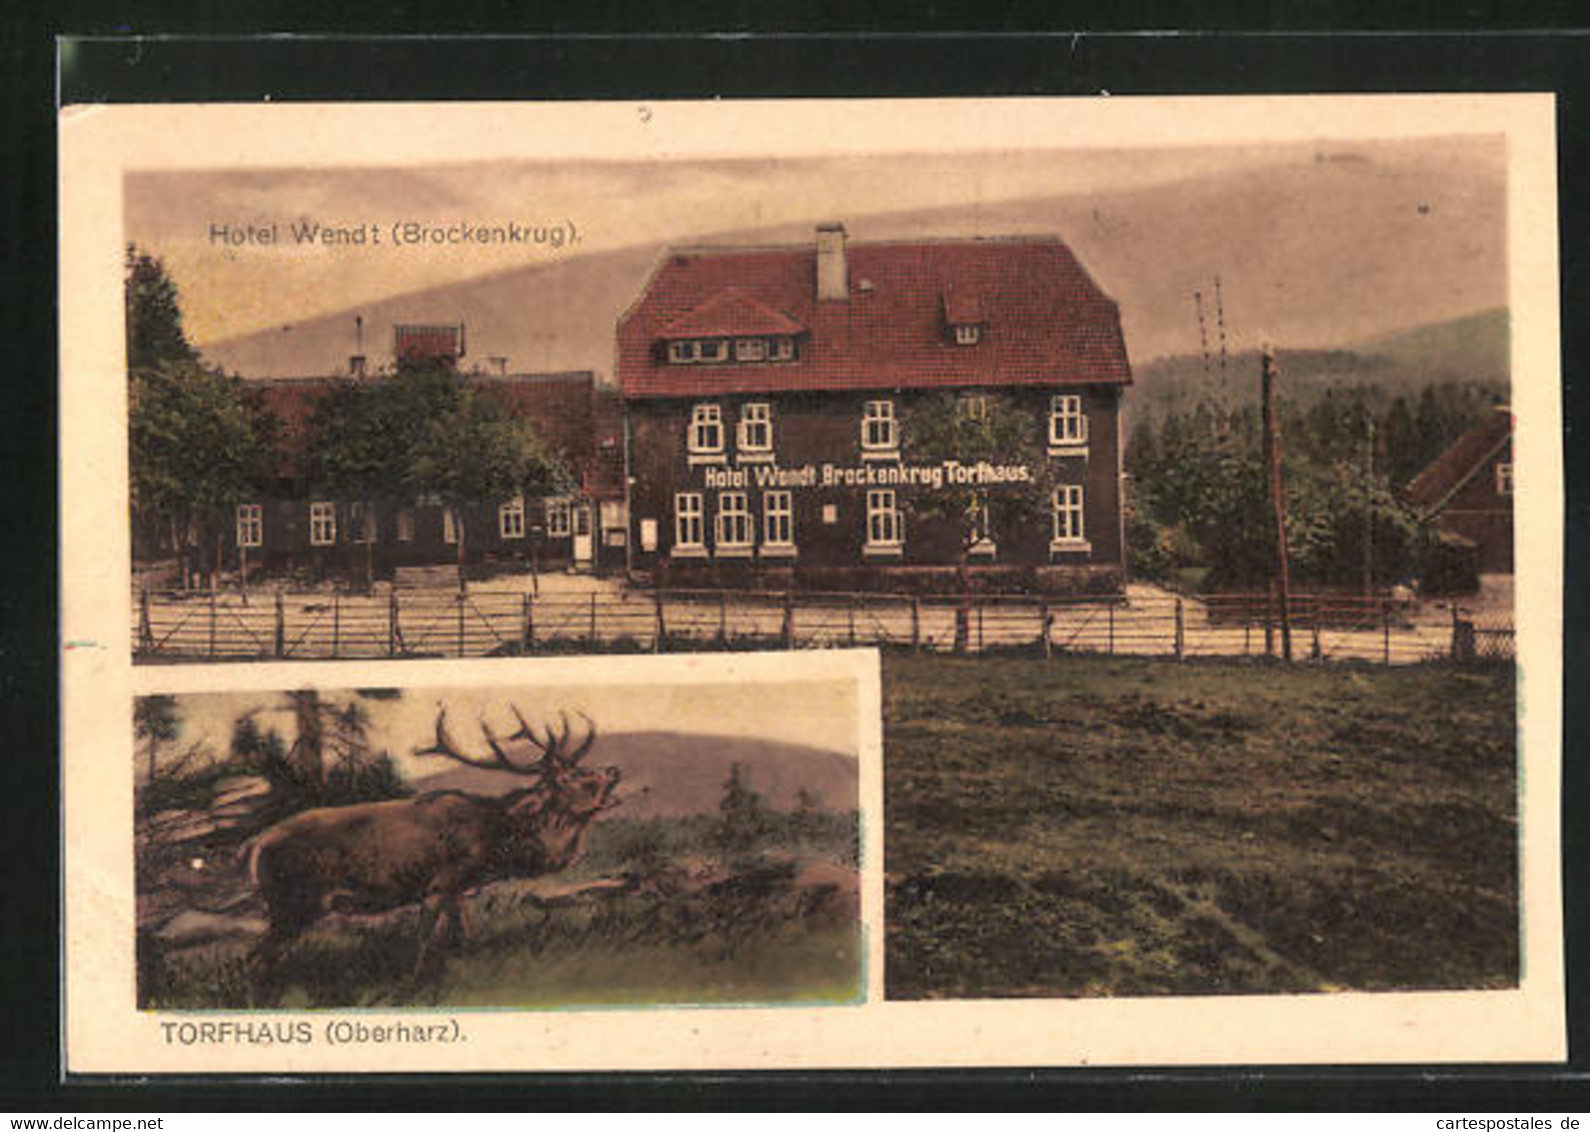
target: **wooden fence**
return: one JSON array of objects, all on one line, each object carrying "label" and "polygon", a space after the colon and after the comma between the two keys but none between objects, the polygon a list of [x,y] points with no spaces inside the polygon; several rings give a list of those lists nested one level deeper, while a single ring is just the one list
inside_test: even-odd
[{"label": "wooden fence", "polygon": [[[1108,600],[979,595],[971,597],[797,592],[641,591],[535,595],[516,591],[393,590],[379,594],[259,592],[187,594],[143,590],[135,603],[134,658],[150,663],[212,660],[453,657],[599,652],[655,652],[712,649],[815,648],[870,645],[937,651],[1067,653],[1188,657],[1279,656],[1282,648],[1279,612],[1266,595],[1155,596]],[[1514,654],[1511,619],[1477,617],[1459,608],[1411,607],[1352,595],[1302,594],[1291,600],[1290,631],[1294,660],[1357,660],[1391,665],[1432,660],[1510,660]]]}]

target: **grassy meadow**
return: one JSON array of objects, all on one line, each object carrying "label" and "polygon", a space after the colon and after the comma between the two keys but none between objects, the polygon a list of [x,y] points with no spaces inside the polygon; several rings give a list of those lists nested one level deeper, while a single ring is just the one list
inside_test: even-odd
[{"label": "grassy meadow", "polygon": [[1518,979],[1515,699],[1512,668],[1319,666],[1139,659],[950,657],[898,654],[885,656],[886,984],[889,997],[1122,996],[1507,987]]}]

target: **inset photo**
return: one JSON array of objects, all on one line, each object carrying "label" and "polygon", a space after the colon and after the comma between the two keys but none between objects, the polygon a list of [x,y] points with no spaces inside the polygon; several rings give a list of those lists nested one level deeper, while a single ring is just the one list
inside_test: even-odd
[{"label": "inset photo", "polygon": [[848,1004],[864,999],[856,689],[843,679],[754,686],[660,684],[552,687],[506,680],[500,685],[464,688],[291,687],[268,691],[155,694],[137,697],[134,710],[137,1000],[140,1010],[227,1010],[421,1006],[541,1008],[675,1004]]}]

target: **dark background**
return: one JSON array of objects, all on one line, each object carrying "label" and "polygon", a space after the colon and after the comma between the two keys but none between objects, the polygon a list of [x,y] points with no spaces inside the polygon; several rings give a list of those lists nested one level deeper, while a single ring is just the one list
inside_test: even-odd
[{"label": "dark background", "polygon": [[[0,109],[7,188],[0,195],[0,344],[7,363],[0,414],[0,533],[0,700],[5,710],[0,765],[0,862],[0,1110],[27,1113],[299,1108],[855,1108],[1310,1109],[1565,1112],[1590,1108],[1590,1017],[1585,1009],[1590,910],[1584,899],[1590,828],[1580,811],[1590,777],[1576,747],[1584,731],[1585,595],[1576,584],[1587,548],[1585,456],[1574,437],[1590,423],[1579,377],[1590,360],[1585,317],[1590,207],[1590,36],[1566,31],[1508,33],[1503,24],[1565,29],[1574,17],[1567,4],[1405,6],[1390,14],[1368,4],[1301,10],[1273,4],[1120,6],[1071,17],[1094,31],[1077,35],[1039,7],[923,5],[901,19],[873,4],[756,6],[743,2],[649,11],[687,33],[633,35],[633,14],[610,2],[555,13],[484,3],[449,10],[452,31],[534,29],[539,34],[514,39],[318,38],[225,39],[224,34],[297,26],[341,34],[413,27],[419,18],[404,4],[306,8],[309,24],[282,5],[252,6],[249,29],[202,4],[161,4],[134,17],[130,7],[64,3],[49,17],[12,13],[0,30]],[[1568,575],[1565,610],[1565,856],[1572,1061],[1566,1066],[1081,1071],[558,1077],[296,1081],[59,1081],[58,605],[56,443],[55,106],[60,102],[869,97],[1492,91],[1554,90],[1558,96]],[[1170,35],[1110,34],[1106,29],[1199,27],[1231,30]],[[79,35],[58,74],[55,35]],[[1417,31],[1419,17],[1467,31]]]}]

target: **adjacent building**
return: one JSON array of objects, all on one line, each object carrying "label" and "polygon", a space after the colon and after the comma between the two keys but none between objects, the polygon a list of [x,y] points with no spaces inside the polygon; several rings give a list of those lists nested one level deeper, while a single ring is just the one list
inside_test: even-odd
[{"label": "adjacent building", "polygon": [[[661,585],[952,589],[966,561],[983,586],[1052,592],[1116,590],[1123,583],[1120,406],[1131,376],[1118,309],[1058,238],[1039,237],[874,243],[850,242],[841,224],[819,226],[814,243],[774,248],[679,248],[667,254],[618,326],[616,373],[627,419],[631,569]],[[914,414],[949,393],[971,413],[1014,412],[1036,432],[1024,455],[992,460],[945,451],[926,461],[911,442]],[[990,500],[1002,492],[1041,492],[1021,524],[1004,528],[976,518],[969,546],[965,526],[914,506],[946,483],[971,486]]]},{"label": "adjacent building", "polygon": [[1407,486],[1406,495],[1425,519],[1432,522],[1446,543],[1472,550],[1480,573],[1513,573],[1513,416],[1506,406],[1493,409],[1486,418],[1463,433]]}]

